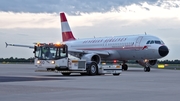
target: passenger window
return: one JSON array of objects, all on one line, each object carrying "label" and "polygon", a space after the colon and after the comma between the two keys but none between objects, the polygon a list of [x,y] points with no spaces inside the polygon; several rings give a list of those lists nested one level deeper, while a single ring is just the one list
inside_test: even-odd
[{"label": "passenger window", "polygon": [[153,39],[150,43],[150,44],[154,44],[154,43]]},{"label": "passenger window", "polygon": [[149,41],[145,44],[150,44],[150,41]]}]

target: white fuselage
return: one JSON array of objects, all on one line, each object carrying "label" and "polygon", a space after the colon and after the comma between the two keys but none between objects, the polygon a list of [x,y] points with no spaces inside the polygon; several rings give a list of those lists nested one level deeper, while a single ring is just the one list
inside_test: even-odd
[{"label": "white fuselage", "polygon": [[[161,39],[158,38],[154,36],[146,35],[130,35],[126,36],[119,36],[113,37],[95,38],[83,39],[68,41],[64,42],[68,45],[69,49],[83,50],[96,51],[104,51],[109,53],[110,55],[106,57],[101,57],[108,60],[110,59],[125,60],[133,60],[156,59],[162,58],[162,56],[160,55],[158,50],[160,46],[165,46]],[[148,44],[146,43],[150,40],[161,42],[162,43],[157,44],[157,43]]]}]

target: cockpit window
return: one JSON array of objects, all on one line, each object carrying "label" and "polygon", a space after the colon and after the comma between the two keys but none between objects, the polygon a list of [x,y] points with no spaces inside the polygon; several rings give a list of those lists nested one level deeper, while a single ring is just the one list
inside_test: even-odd
[{"label": "cockpit window", "polygon": [[150,44],[150,40],[149,42],[148,40],[146,44]]},{"label": "cockpit window", "polygon": [[156,40],[155,43],[157,44],[161,44],[161,41]]},{"label": "cockpit window", "polygon": [[164,44],[163,40],[162,42],[161,40],[161,44]]},{"label": "cockpit window", "polygon": [[150,44],[154,44],[154,42],[155,41],[151,40]]},{"label": "cockpit window", "polygon": [[148,40],[146,44],[164,44],[164,42],[160,40],[149,40],[149,42]]}]

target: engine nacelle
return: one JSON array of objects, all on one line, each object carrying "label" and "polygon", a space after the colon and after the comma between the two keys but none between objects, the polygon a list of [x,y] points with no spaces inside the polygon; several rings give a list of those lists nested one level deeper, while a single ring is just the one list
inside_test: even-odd
[{"label": "engine nacelle", "polygon": [[157,60],[137,60],[136,62],[140,64],[141,66],[146,67],[146,66],[150,67],[154,66],[157,62]]},{"label": "engine nacelle", "polygon": [[98,64],[102,63],[101,62],[101,57],[97,54],[86,54],[82,56],[81,59],[85,59],[87,61],[94,61]]}]

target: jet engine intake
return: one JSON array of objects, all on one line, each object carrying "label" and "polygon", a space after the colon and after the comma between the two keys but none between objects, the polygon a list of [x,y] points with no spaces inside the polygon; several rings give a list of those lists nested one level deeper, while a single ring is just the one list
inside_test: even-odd
[{"label": "jet engine intake", "polygon": [[86,54],[82,56],[81,59],[85,59],[87,61],[94,61],[98,64],[102,63],[101,62],[101,57],[97,54]]},{"label": "jet engine intake", "polygon": [[154,66],[157,62],[157,60],[137,60],[136,62],[140,64],[141,66],[146,67],[150,67]]}]

